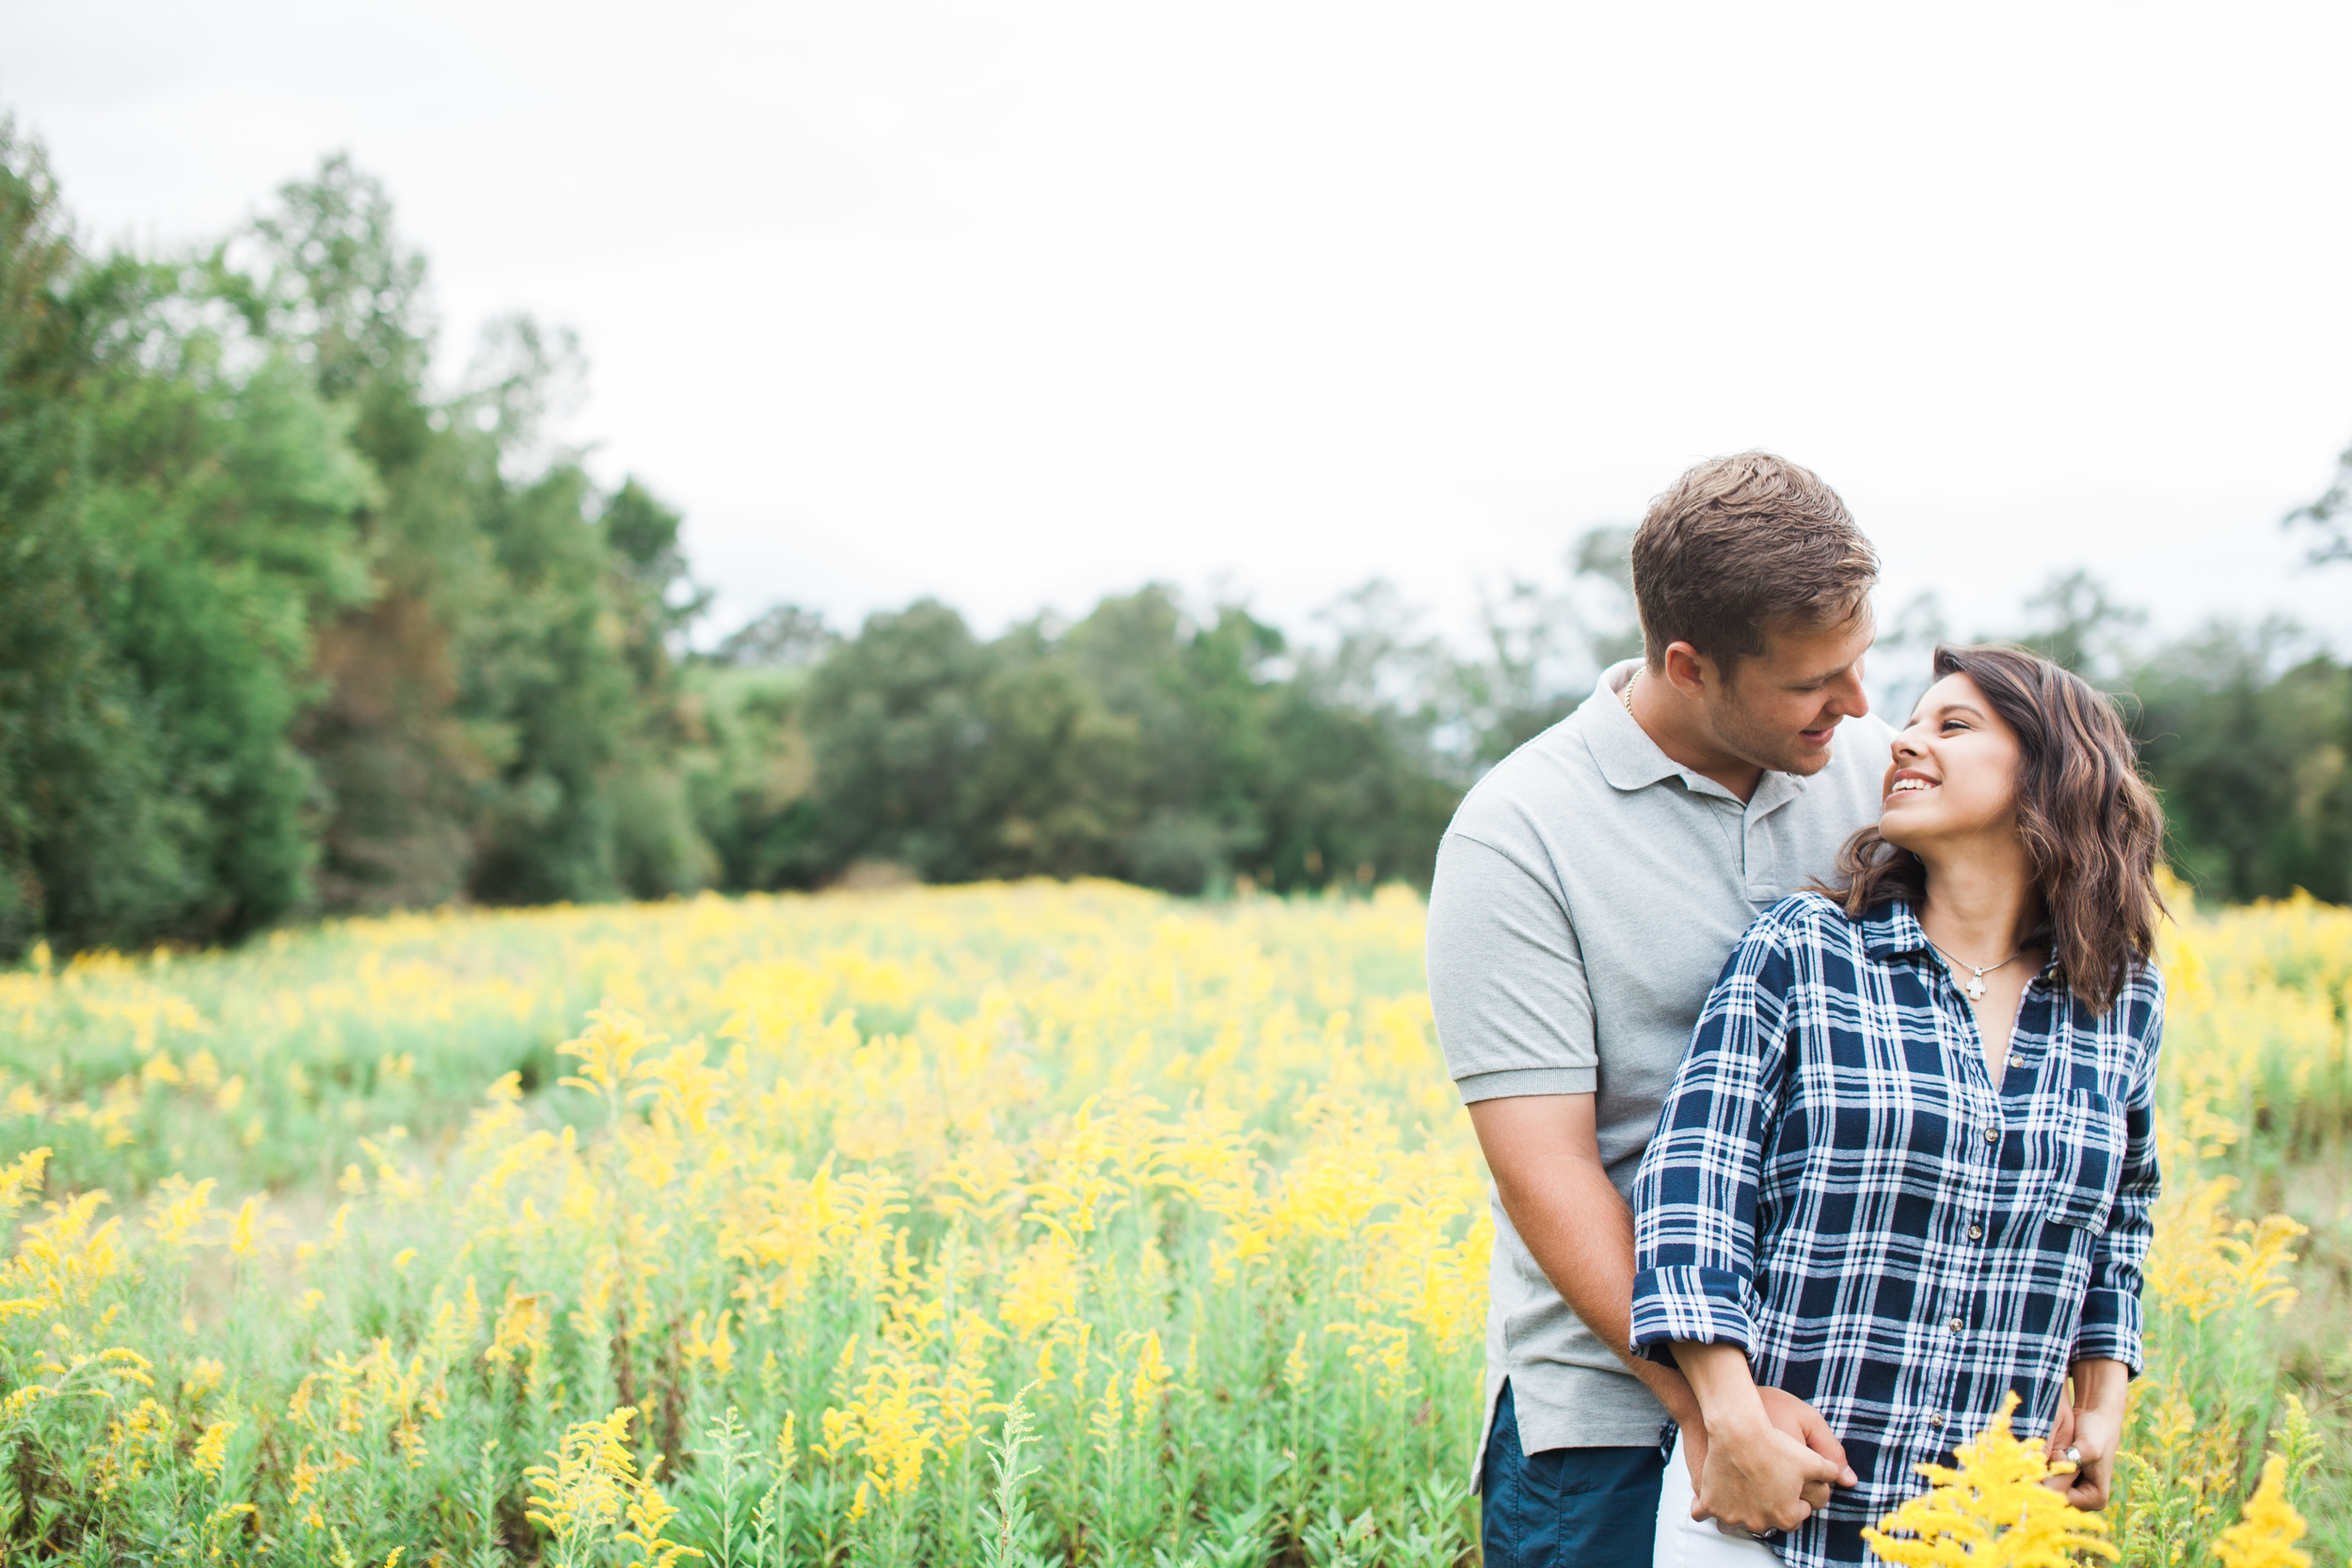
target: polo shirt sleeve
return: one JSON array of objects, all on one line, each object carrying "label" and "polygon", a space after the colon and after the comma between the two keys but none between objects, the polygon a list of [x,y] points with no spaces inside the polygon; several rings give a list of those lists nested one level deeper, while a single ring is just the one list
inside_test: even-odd
[{"label": "polo shirt sleeve", "polygon": [[1519,1096],[1593,1093],[1597,1085],[1597,1055],[1592,1001],[1577,934],[1557,893],[1519,860],[1459,831],[1447,833],[1438,850],[1428,908],[1427,961],[1430,999],[1442,1051],[1464,1102]]}]

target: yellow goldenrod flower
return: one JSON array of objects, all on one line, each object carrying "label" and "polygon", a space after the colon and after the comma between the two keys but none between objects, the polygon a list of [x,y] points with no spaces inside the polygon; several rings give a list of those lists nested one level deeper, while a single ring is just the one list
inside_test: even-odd
[{"label": "yellow goldenrod flower", "polygon": [[2066,1568],[2081,1551],[2113,1560],[2121,1554],[2106,1538],[2109,1526],[2105,1517],[2074,1509],[2061,1494],[2042,1484],[2051,1475],[2067,1473],[2067,1466],[2051,1465],[2043,1443],[2013,1436],[2010,1419],[2019,1399],[2012,1390],[1991,1427],[1956,1449],[1957,1469],[1927,1464],[1918,1467],[1933,1485],[1862,1532],[1878,1556],[1907,1568],[1961,1568],[1981,1564],[2000,1568]]},{"label": "yellow goldenrod flower", "polygon": [[2284,1489],[2286,1460],[2275,1454],[2266,1460],[2258,1488],[2244,1509],[2239,1521],[2221,1532],[2213,1548],[2226,1568],[2310,1568],[2311,1557],[2292,1544],[2305,1533],[2307,1524],[2286,1499]]},{"label": "yellow goldenrod flower", "polygon": [[0,1218],[11,1217],[41,1185],[43,1173],[53,1152],[47,1146],[29,1150],[12,1163],[0,1167]]},{"label": "yellow goldenrod flower", "polygon": [[732,1371],[735,1347],[728,1331],[732,1312],[722,1311],[718,1316],[716,1323],[707,1325],[707,1313],[696,1312],[680,1346],[681,1356],[686,1364],[707,1363],[717,1375],[723,1378]]},{"label": "yellow goldenrod flower", "polygon": [[210,1357],[199,1357],[190,1363],[188,1370],[182,1382],[183,1394],[193,1403],[222,1386],[225,1376],[225,1368],[219,1360]]},{"label": "yellow goldenrod flower", "polygon": [[226,1462],[227,1444],[237,1423],[224,1420],[208,1424],[195,1446],[190,1461],[198,1471],[217,1480]]}]

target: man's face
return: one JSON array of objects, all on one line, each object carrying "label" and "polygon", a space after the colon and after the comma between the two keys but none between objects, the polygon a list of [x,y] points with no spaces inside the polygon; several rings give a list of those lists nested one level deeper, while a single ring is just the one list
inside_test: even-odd
[{"label": "man's face", "polygon": [[1706,684],[1706,712],[1718,744],[1743,760],[1765,768],[1804,776],[1819,772],[1830,762],[1835,728],[1843,718],[1866,715],[1869,705],[1863,689],[1864,657],[1875,636],[1875,621],[1867,603],[1853,620],[1836,627],[1771,633],[1764,653],[1740,662],[1727,680],[1710,679]]}]

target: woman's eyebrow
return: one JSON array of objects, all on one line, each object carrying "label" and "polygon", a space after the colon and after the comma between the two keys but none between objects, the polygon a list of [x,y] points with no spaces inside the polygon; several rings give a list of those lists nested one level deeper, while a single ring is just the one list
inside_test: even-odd
[{"label": "woman's eyebrow", "polygon": [[[1963,702],[1941,704],[1932,716],[1950,716],[1956,714],[1963,714],[1983,721],[1984,714],[1972,705]],[[1912,715],[1905,727],[1921,722],[1931,716],[1928,710],[1918,710]]]}]

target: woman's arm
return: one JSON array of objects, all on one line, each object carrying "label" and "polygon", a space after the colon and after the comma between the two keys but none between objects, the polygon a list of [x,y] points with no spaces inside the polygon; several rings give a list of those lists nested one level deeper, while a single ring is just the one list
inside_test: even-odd
[{"label": "woman's arm", "polygon": [[2128,1374],[2137,1372],[2143,1361],[2140,1298],[2144,1265],[2153,1238],[2152,1208],[2162,1184],[2154,1136],[2155,1084],[2164,1012],[2162,977],[2152,967],[2127,986],[2125,1006],[2133,1010],[2132,1026],[2141,1044],[2124,1109],[2125,1150],[2117,1191],[2106,1228],[2093,1244],[2090,1281],[2070,1360],[2119,1362]]},{"label": "woman's arm", "polygon": [[1804,1497],[1807,1481],[1853,1483],[1841,1454],[1827,1458],[1772,1428],[1745,1358],[1755,1334],[1743,1295],[1754,1270],[1756,1209],[1768,1125],[1782,1091],[1784,1004],[1794,976],[1788,929],[1770,913],[1749,928],[1710,994],[1634,1183],[1636,1250],[1631,1328],[1635,1354],[1681,1366],[1700,1403],[1706,1456],[1695,1482],[1694,1514],[1753,1530],[1790,1528],[1826,1497],[1826,1483]]},{"label": "woman's arm", "polygon": [[1677,1341],[1733,1344],[1745,1350],[1754,1340],[1743,1292],[1754,1271],[1755,1231],[1768,1098],[1776,1099],[1783,1069],[1778,1042],[1793,971],[1786,933],[1772,913],[1753,925],[1733,952],[1701,1011],[1692,1044],[1667,1094],[1633,1183],[1636,1266],[1632,1295],[1631,1344],[1635,1354],[1673,1365]]},{"label": "woman's arm", "polygon": [[2074,1449],[2076,1468],[2071,1478],[2053,1478],[2049,1484],[2065,1492],[2069,1501],[2086,1512],[2103,1509],[2109,1497],[2115,1451],[2120,1442],[2128,1384],[2143,1361],[2140,1295],[2145,1260],[2153,1239],[2152,1209],[2162,1184],[2153,1134],[2153,1103],[2164,1014],[2162,975],[2151,966],[2125,992],[2140,1049],[2124,1111],[2127,1148],[2107,1227],[2094,1243],[2090,1282],[2071,1356],[2072,1400],[2062,1410],[2051,1443],[2054,1458]]}]

